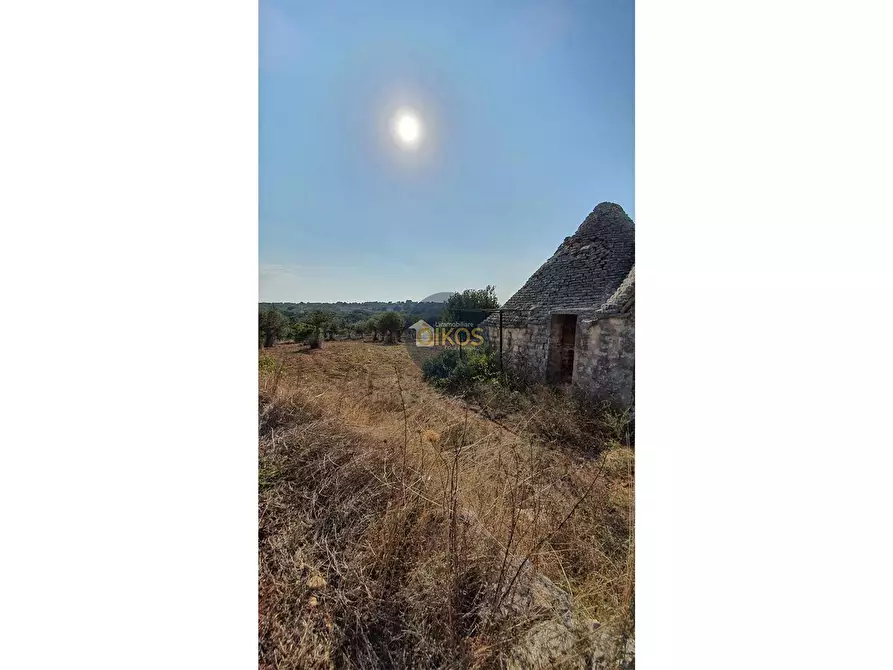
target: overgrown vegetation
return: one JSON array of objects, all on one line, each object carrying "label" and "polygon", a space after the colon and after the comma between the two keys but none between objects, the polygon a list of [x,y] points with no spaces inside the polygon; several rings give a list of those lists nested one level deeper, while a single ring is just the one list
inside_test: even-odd
[{"label": "overgrown vegetation", "polygon": [[472,391],[477,384],[495,381],[499,372],[495,352],[488,345],[479,347],[463,347],[447,348],[424,362],[422,367],[423,377],[439,388],[456,393]]},{"label": "overgrown vegetation", "polygon": [[[495,555],[468,552],[472,531],[459,519],[455,486],[446,508],[428,502],[417,472],[402,468],[400,446],[372,448],[299,401],[262,402],[261,457],[261,522],[260,665],[275,668],[342,667],[437,667],[481,664],[499,655],[499,630],[506,627],[505,615],[494,615],[485,620],[481,606],[486,595],[483,577]],[[485,629],[490,630],[495,646],[483,644]]]},{"label": "overgrown vegetation", "polygon": [[265,354],[261,354],[259,357],[258,367],[261,374],[274,372],[277,367],[277,359],[272,356]]},{"label": "overgrown vegetation", "polygon": [[317,357],[289,356],[291,344],[261,355],[259,471],[260,561],[259,661],[262,668],[631,667],[633,538],[632,533],[632,450],[606,440],[597,459],[573,459],[563,450],[544,447],[528,429],[536,416],[499,426],[463,405],[433,391],[408,364],[405,348],[336,341]]},{"label": "overgrown vegetation", "polygon": [[486,417],[497,422],[524,420],[525,427],[545,442],[595,454],[607,442],[629,446],[633,445],[633,430],[628,412],[619,412],[606,405],[597,405],[575,393],[543,385],[531,385],[521,378],[501,373],[498,355],[490,345],[478,347],[447,348],[425,361],[422,366],[423,378],[437,388],[465,399]]}]

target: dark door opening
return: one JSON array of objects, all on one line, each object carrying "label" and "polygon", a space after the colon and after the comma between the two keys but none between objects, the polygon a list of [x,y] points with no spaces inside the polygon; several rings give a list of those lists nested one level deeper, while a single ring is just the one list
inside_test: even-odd
[{"label": "dark door opening", "polygon": [[547,375],[548,380],[554,383],[562,384],[571,382],[573,378],[574,362],[574,350],[576,333],[577,315],[567,314],[552,315],[549,360]]}]

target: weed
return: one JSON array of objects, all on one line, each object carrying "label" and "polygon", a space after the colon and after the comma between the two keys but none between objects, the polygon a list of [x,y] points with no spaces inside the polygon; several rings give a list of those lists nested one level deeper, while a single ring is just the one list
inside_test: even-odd
[{"label": "weed", "polygon": [[275,371],[278,364],[276,357],[266,353],[261,353],[258,358],[258,367],[260,373],[269,373]]},{"label": "weed", "polygon": [[[633,638],[632,450],[604,436],[597,461],[542,438],[543,423],[561,407],[558,396],[539,405],[523,393],[503,392],[515,403],[497,424],[482,416],[483,412],[436,392],[425,383],[402,348],[335,341],[317,357],[288,356],[290,344],[272,350],[282,362],[262,372],[259,403],[259,664],[265,668],[489,667],[510,665],[518,657],[529,667],[582,667],[596,643],[586,622],[597,617],[608,640]],[[596,419],[583,432],[605,433]],[[543,629],[561,644],[542,643]],[[627,661],[628,652],[616,654],[618,667]],[[573,430],[569,414],[564,434]]]}]

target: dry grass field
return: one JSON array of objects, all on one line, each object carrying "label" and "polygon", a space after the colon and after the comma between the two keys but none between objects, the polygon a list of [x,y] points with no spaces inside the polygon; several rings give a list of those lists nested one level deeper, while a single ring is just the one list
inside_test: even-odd
[{"label": "dry grass field", "polygon": [[565,396],[543,389],[508,398],[500,389],[471,402],[441,394],[425,383],[403,346],[338,340],[312,351],[298,344],[280,344],[259,353],[259,661],[262,668],[349,667],[632,667],[634,560],[633,506],[634,455],[615,416],[583,420]]}]

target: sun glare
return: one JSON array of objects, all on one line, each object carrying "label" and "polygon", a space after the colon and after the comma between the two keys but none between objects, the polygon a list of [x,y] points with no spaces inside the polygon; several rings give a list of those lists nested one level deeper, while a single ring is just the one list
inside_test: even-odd
[{"label": "sun glare", "polygon": [[398,131],[402,140],[409,143],[417,140],[419,128],[417,119],[409,115],[401,117],[398,126]]},{"label": "sun glare", "polygon": [[394,124],[395,136],[399,144],[405,148],[410,149],[415,148],[421,138],[422,132],[421,122],[416,114],[409,110],[402,110],[396,115]]}]

